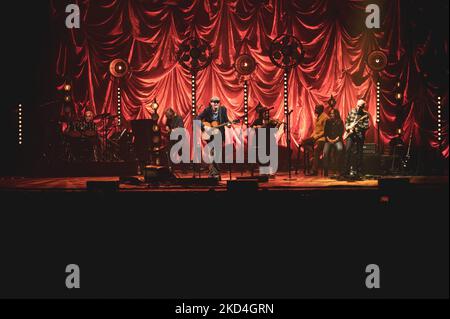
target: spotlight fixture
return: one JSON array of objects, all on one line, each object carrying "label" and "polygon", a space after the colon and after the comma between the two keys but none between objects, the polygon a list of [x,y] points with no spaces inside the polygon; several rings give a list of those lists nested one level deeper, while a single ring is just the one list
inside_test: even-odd
[{"label": "spotlight fixture", "polygon": [[159,108],[159,104],[157,102],[156,98],[155,98],[151,105],[151,108],[155,111],[157,111]]},{"label": "spotlight fixture", "polygon": [[65,90],[63,91],[70,92],[72,88],[73,87],[69,84],[65,84],[63,88]]},{"label": "spotlight fixture", "polygon": [[235,65],[234,65],[237,72],[242,76],[248,76],[252,74],[255,71],[256,67],[256,61],[251,55],[245,54],[239,56],[236,60]]},{"label": "spotlight fixture", "polygon": [[386,54],[382,51],[380,50],[376,50],[371,52],[368,56],[367,60],[367,64],[371,70],[378,72],[383,71],[387,66],[388,62],[388,58]]},{"label": "spotlight fixture", "polygon": [[115,59],[110,63],[109,70],[111,75],[116,78],[121,78],[125,76],[128,72],[129,70],[129,66],[127,62],[125,60],[121,59]]}]

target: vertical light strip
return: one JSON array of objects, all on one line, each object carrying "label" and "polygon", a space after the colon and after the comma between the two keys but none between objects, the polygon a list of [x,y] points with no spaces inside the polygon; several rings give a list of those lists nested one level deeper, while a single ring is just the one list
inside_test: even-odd
[{"label": "vertical light strip", "polygon": [[196,88],[196,75],[194,74],[192,74],[192,110],[192,116],[194,116],[194,118],[197,114],[196,99],[197,101]]},{"label": "vertical light strip", "polygon": [[117,97],[118,101],[117,106],[118,124],[120,126],[121,126],[122,118],[122,102],[121,89],[119,86],[117,89]]},{"label": "vertical light strip", "polygon": [[21,145],[22,145],[24,141],[23,140],[23,109],[22,104],[19,104],[18,107],[18,144]]},{"label": "vertical light strip", "polygon": [[284,107],[285,115],[288,115],[289,111],[288,100],[288,74],[286,71],[284,74]]},{"label": "vertical light strip", "polygon": [[248,84],[247,80],[245,81],[244,82],[244,117],[245,125],[248,126],[248,91]]},{"label": "vertical light strip", "polygon": [[379,82],[377,82],[377,97],[376,110],[377,114],[376,121],[378,125],[380,122],[380,110],[381,88],[381,83]]},{"label": "vertical light strip", "polygon": [[438,118],[437,122],[438,132],[438,141],[441,142],[442,140],[442,116],[441,111],[442,113],[441,106],[442,106],[441,103],[442,98],[439,95],[438,100],[438,108],[437,106],[438,112]]}]

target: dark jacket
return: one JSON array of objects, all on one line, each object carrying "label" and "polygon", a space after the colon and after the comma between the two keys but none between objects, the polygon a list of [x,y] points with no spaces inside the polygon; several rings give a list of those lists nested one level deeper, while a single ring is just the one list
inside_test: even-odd
[{"label": "dark jacket", "polygon": [[[213,111],[211,106],[208,106],[196,119],[201,121],[204,122],[209,122],[209,123],[213,122]],[[226,107],[220,105],[218,115],[218,120],[219,124],[224,124],[229,122],[227,111]],[[225,129],[223,126],[220,130],[223,137],[224,139],[225,135]]]},{"label": "dark jacket", "polygon": [[335,140],[338,136],[340,139],[338,140],[342,140],[342,136],[344,132],[345,131],[343,122],[341,119],[333,121],[334,120],[328,119],[325,124],[325,138],[327,138],[331,140]]}]

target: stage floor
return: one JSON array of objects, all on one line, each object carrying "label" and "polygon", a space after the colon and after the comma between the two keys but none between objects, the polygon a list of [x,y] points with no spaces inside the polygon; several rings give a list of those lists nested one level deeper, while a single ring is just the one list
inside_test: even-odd
[{"label": "stage floor", "polygon": [[[259,190],[276,190],[280,191],[285,190],[365,190],[377,190],[380,180],[374,177],[360,181],[353,182],[345,181],[338,181],[335,179],[324,177],[306,177],[302,175],[291,175],[295,180],[288,181],[288,173],[279,173],[275,178],[265,182],[259,183]],[[87,182],[92,181],[98,181],[102,182],[113,181],[119,181],[119,177],[77,177],[55,178],[36,178],[4,177],[0,178],[0,191],[86,191]],[[131,191],[147,192],[170,191],[176,192],[185,191],[208,191],[212,189],[219,191],[227,191],[227,183],[230,179],[229,174],[223,174],[222,181],[216,186],[200,186],[192,185],[186,186],[168,185],[150,186],[145,184],[142,176],[133,176],[142,183],[138,185],[120,184],[120,191],[128,192]],[[408,178],[411,185],[422,187],[437,187],[444,186],[448,187],[448,176],[388,176],[384,176],[383,179],[401,179]],[[182,178],[192,178],[192,173],[186,174],[177,173],[177,177]],[[232,173],[232,180],[242,177],[241,173]]]}]

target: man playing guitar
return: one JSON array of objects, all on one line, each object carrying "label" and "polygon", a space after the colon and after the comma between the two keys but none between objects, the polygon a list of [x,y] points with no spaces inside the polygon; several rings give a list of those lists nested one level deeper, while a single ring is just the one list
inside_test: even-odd
[{"label": "man playing guitar", "polygon": [[[226,107],[220,105],[220,98],[216,97],[212,97],[210,101],[210,105],[196,118],[202,122],[202,130],[205,130],[205,127],[220,127],[216,129],[220,133],[222,137],[223,142],[225,138],[225,126],[231,127],[231,123],[228,118],[227,111]],[[209,177],[216,178],[220,178],[220,170],[218,164],[213,161],[209,168]],[[215,135],[212,135],[208,142],[212,141]]]},{"label": "man playing guitar", "polygon": [[[352,176],[352,178],[359,179],[361,176],[361,172],[363,157],[363,148],[365,141],[365,135],[370,126],[369,118],[369,114],[366,110],[365,112],[366,102],[361,99],[357,101],[357,106],[349,112],[346,122],[344,138],[346,142],[346,162],[344,174],[346,176]],[[355,147],[356,153],[352,152]]]}]

